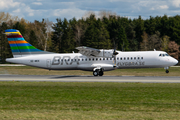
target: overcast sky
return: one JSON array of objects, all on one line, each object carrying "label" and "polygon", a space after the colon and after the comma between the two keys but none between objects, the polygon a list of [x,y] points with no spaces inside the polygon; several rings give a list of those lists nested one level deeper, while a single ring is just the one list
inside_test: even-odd
[{"label": "overcast sky", "polygon": [[35,20],[42,20],[42,18],[47,18],[51,21],[56,22],[56,18],[64,18],[71,19],[74,17],[78,19],[82,17],[88,11],[93,11],[96,13],[103,10],[108,11],[110,11],[117,14],[117,15],[124,16],[130,18],[137,18],[140,14],[144,20],[145,19],[149,18],[149,16],[162,16],[165,14],[169,16],[174,16],[180,14],[180,0],[0,0],[0,11],[3,12],[7,12],[14,16],[18,16],[20,18],[24,18],[29,21],[33,22]]}]

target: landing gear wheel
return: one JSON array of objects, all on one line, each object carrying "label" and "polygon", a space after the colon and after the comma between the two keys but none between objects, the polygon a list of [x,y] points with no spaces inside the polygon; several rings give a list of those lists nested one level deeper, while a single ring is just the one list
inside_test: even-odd
[{"label": "landing gear wheel", "polygon": [[93,75],[96,76],[98,76],[98,71],[93,71]]},{"label": "landing gear wheel", "polygon": [[167,73],[169,73],[169,70],[164,71]]},{"label": "landing gear wheel", "polygon": [[99,76],[103,76],[103,71],[99,71]]}]

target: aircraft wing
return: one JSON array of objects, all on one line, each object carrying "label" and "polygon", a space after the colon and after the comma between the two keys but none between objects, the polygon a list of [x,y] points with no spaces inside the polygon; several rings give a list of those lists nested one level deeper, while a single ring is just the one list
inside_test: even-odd
[{"label": "aircraft wing", "polygon": [[82,46],[80,47],[76,47],[77,51],[78,49],[80,54],[81,53],[83,55],[90,57],[98,57],[98,56],[101,51],[98,49],[91,48],[89,47]]}]

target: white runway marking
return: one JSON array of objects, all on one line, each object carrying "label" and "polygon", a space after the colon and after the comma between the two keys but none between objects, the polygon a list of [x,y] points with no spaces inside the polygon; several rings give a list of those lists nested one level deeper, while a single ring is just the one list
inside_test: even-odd
[{"label": "white runway marking", "polygon": [[47,75],[13,75],[0,75],[0,81],[29,81],[33,82],[34,81],[38,82],[42,81],[57,82],[133,82],[150,83],[180,83],[180,77],[169,77],[165,76],[159,77],[160,76],[156,77],[148,76],[148,77],[124,76],[105,76],[101,77],[87,76],[63,76],[51,75],[53,76]]}]

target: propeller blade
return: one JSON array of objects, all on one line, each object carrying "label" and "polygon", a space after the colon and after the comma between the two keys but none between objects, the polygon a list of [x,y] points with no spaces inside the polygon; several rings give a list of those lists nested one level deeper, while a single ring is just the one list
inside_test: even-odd
[{"label": "propeller blade", "polygon": [[116,47],[114,39],[113,42],[114,48],[113,55],[117,55],[119,53],[117,52],[116,51]]},{"label": "propeller blade", "polygon": [[116,51],[116,47],[114,39],[113,41],[114,49],[113,53],[114,63],[114,67],[116,67],[116,55],[119,53],[117,52]]}]

